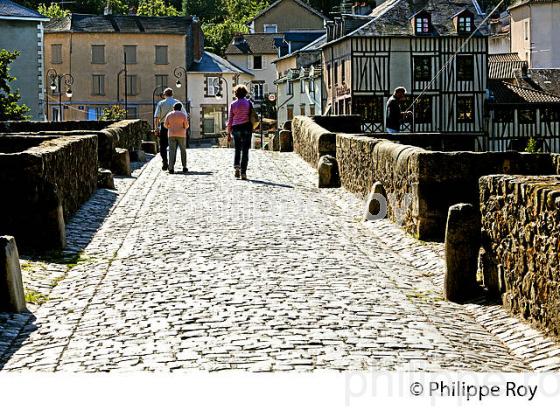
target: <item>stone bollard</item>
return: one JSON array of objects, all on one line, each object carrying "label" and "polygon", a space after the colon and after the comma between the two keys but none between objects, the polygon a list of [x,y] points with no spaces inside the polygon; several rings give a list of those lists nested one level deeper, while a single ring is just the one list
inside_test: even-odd
[{"label": "stone bollard", "polygon": [[293,139],[291,131],[285,130],[281,130],[279,134],[279,151],[282,152],[292,152],[293,150]]},{"label": "stone bollard", "polygon": [[480,246],[481,224],[479,212],[472,204],[462,203],[454,205],[449,208],[445,237],[445,253],[446,269],[444,281],[444,297],[448,300],[455,302],[463,302],[476,295],[478,288],[476,278]]},{"label": "stone bollard", "polygon": [[274,151],[279,151],[280,149],[280,139],[279,135],[275,133],[270,141],[271,150]]},{"label": "stone bollard", "polygon": [[387,195],[384,187],[381,182],[377,181],[373,185],[370,193],[366,201],[366,206],[364,210],[363,221],[383,219],[387,217],[388,204],[387,203]]},{"label": "stone bollard", "polygon": [[100,188],[115,189],[114,180],[112,172],[110,170],[106,169],[99,168],[98,170],[97,187]]},{"label": "stone bollard", "polygon": [[154,141],[142,141],[142,149],[145,153],[149,154],[156,155],[158,151],[157,148],[157,143]]},{"label": "stone bollard", "polygon": [[116,175],[129,176],[131,175],[131,171],[130,158],[129,153],[127,149],[120,148],[116,148],[113,157],[113,166],[112,170]]},{"label": "stone bollard", "polygon": [[14,237],[8,236],[0,236],[0,312],[7,312],[20,313],[26,310],[26,305],[19,260],[19,255],[16,243]]},{"label": "stone bollard", "polygon": [[335,188],[340,187],[340,183],[336,158],[330,155],[326,155],[321,157],[318,163],[318,188]]}]

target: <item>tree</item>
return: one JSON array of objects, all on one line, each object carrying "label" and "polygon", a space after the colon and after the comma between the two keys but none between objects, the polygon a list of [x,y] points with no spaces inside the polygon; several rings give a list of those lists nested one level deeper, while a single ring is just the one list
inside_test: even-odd
[{"label": "tree", "polygon": [[117,121],[125,119],[127,114],[126,110],[117,105],[113,105],[113,106],[105,108],[104,107],[103,113],[100,119],[100,120],[105,121]]},{"label": "tree", "polygon": [[70,14],[70,10],[62,8],[58,3],[52,3],[48,5],[41,3],[38,7],[38,12],[47,17],[52,18],[60,18],[65,17]]},{"label": "tree", "polygon": [[137,11],[137,15],[152,16],[179,16],[180,14],[178,10],[172,6],[167,4],[164,0],[140,0]]},{"label": "tree", "polygon": [[16,120],[24,120],[28,118],[26,114],[31,110],[25,104],[19,105],[18,102],[21,97],[19,91],[12,92],[10,83],[16,79],[10,75],[9,65],[16,59],[19,54],[17,51],[11,52],[2,48],[0,51],[0,121]]}]

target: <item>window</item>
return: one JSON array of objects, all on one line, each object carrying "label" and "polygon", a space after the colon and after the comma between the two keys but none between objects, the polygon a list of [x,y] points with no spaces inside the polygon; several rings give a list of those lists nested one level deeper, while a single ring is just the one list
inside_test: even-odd
[{"label": "window", "polygon": [[384,110],[383,97],[379,96],[374,96],[362,97],[356,96],[354,99],[354,104],[353,111],[361,116],[363,122],[368,123],[383,123]]},{"label": "window", "polygon": [[138,95],[138,79],[137,75],[127,75],[126,84],[127,95],[132,96]]},{"label": "window", "polygon": [[160,65],[164,65],[168,64],[168,47],[166,46],[155,46],[155,64]]},{"label": "window", "polygon": [[520,124],[534,124],[535,122],[535,110],[529,109],[522,109],[518,110],[518,120]]},{"label": "window", "polygon": [[457,81],[473,81],[474,77],[474,59],[472,55],[458,55],[456,59],[457,73]]},{"label": "window", "polygon": [[54,64],[62,64],[62,45],[60,44],[52,44],[51,47],[51,63]]},{"label": "window", "polygon": [[264,83],[255,83],[253,84],[252,85],[252,94],[255,100],[260,100],[264,98]]},{"label": "window", "polygon": [[218,78],[216,77],[206,77],[205,92],[206,90],[205,97],[214,97],[219,94],[219,89]]},{"label": "window", "polygon": [[292,83],[289,79],[286,83],[286,94],[289,95],[293,95],[293,81]]},{"label": "window", "polygon": [[215,135],[225,129],[226,121],[226,113],[224,105],[206,105],[202,107],[202,131],[204,135]]},{"label": "window", "polygon": [[294,109],[293,105],[288,105],[287,108],[287,118],[288,120],[292,120],[294,115],[293,109]]},{"label": "window", "polygon": [[497,123],[509,123],[513,122],[513,109],[501,108],[496,108],[494,112],[494,121]]},{"label": "window", "polygon": [[93,75],[92,76],[92,95],[105,95],[105,82],[104,84],[105,76],[103,75],[99,75],[95,74]]},{"label": "window", "polygon": [[315,79],[310,79],[309,82],[309,87],[310,93],[314,95],[315,97],[316,91],[315,86],[316,88]]},{"label": "window", "polygon": [[168,75],[155,75],[155,87],[163,91],[163,89],[167,88],[168,86]]},{"label": "window", "polygon": [[105,46],[103,45],[92,45],[91,48],[92,64],[105,64]]},{"label": "window", "polygon": [[527,42],[529,39],[529,23],[530,22],[526,21],[524,23],[524,38]]},{"label": "window", "polygon": [[95,121],[100,119],[103,115],[103,107],[99,106],[89,106],[87,110],[87,120],[90,121]]},{"label": "window", "polygon": [[305,116],[306,114],[306,105],[304,104],[300,104],[300,115]]},{"label": "window", "polygon": [[560,111],[556,109],[548,108],[541,108],[540,111],[541,117],[541,121],[546,122],[559,122],[560,120]]},{"label": "window", "polygon": [[343,59],[341,62],[341,82],[344,83],[345,83],[346,76],[345,69],[345,62]]},{"label": "window", "polygon": [[127,45],[123,46],[123,55],[125,55],[127,64],[137,64],[137,46],[133,45]]},{"label": "window", "polygon": [[335,62],[334,67],[334,84],[337,85],[338,85],[338,64],[339,63]]},{"label": "window", "polygon": [[429,33],[430,23],[430,19],[428,15],[424,14],[416,17],[415,22],[415,32],[418,34],[424,34]]},{"label": "window", "polygon": [[427,96],[422,97],[418,98],[414,106],[414,119],[417,124],[430,124],[432,121],[432,98]]},{"label": "window", "polygon": [[277,33],[277,24],[264,24],[264,32],[267,33]]},{"label": "window", "polygon": [[414,81],[430,81],[432,76],[431,61],[431,56],[415,56],[413,60],[414,64]]},{"label": "window", "polygon": [[253,68],[254,70],[258,70],[263,69],[263,61],[262,56],[253,55]]},{"label": "window", "polygon": [[457,107],[457,122],[462,123],[470,123],[474,122],[474,97],[470,96],[458,96],[456,105]]},{"label": "window", "polygon": [[315,104],[310,104],[310,116],[314,116],[315,114]]},{"label": "window", "polygon": [[306,89],[305,91],[305,80],[301,79],[303,80],[300,80],[300,93],[305,93]]},{"label": "window", "polygon": [[328,65],[326,66],[326,70],[327,84],[330,89],[331,86],[331,67],[332,66]]},{"label": "window", "polygon": [[470,16],[459,16],[458,19],[458,26],[457,28],[459,33],[468,33],[472,32],[473,26],[473,18]]}]

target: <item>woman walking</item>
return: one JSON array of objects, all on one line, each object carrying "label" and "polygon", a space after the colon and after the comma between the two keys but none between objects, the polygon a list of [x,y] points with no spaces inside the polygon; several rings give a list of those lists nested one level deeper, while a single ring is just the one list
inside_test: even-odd
[{"label": "woman walking", "polygon": [[239,85],[233,89],[236,99],[230,104],[229,115],[227,127],[228,137],[228,141],[231,141],[231,135],[233,134],[235,149],[234,161],[235,177],[244,180],[248,179],[246,173],[248,164],[249,154],[249,150],[251,145],[252,131],[253,127],[251,121],[251,115],[252,103],[246,98],[248,91],[244,85]]}]

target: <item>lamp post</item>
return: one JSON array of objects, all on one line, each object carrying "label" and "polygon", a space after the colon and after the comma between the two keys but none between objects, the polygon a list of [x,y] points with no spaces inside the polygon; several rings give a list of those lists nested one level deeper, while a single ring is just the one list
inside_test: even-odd
[{"label": "lamp post", "polygon": [[187,70],[186,68],[181,66],[177,66],[176,68],[175,66],[173,73],[176,78],[177,78],[176,85],[177,89],[182,87],[181,78],[184,78],[185,86],[185,108],[188,114],[189,112],[190,114],[190,108],[188,96],[188,83]]},{"label": "lamp post", "polygon": [[226,88],[226,119],[228,118],[229,112],[229,84],[226,78],[219,76],[221,77],[217,77],[218,86],[219,88],[218,93],[216,93],[216,98],[222,98],[223,96],[222,92],[223,90],[222,81],[225,82]]},{"label": "lamp post", "polygon": [[[66,93],[67,98],[71,98],[73,94],[71,87],[74,81],[74,79],[72,75],[68,73],[60,74],[59,75],[53,67],[47,71],[47,78],[49,82],[49,86],[52,92],[58,89],[59,99],[59,121],[62,121],[63,116],[62,93],[61,89],[63,80],[65,85],[67,86]],[[47,91],[47,122],[48,120],[48,89]]]},{"label": "lamp post", "polygon": [[120,78],[121,74],[124,74],[125,92],[124,91],[125,103],[125,118],[128,119],[128,93],[127,80],[128,76],[127,65],[127,57],[125,52],[124,54],[124,68],[118,72],[117,77],[117,103],[120,107]]}]

